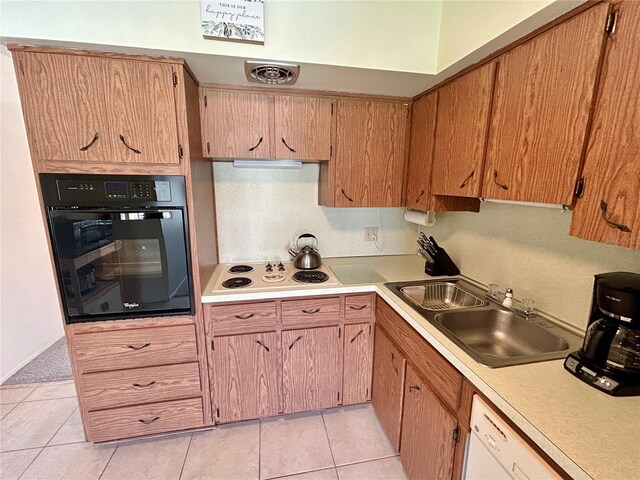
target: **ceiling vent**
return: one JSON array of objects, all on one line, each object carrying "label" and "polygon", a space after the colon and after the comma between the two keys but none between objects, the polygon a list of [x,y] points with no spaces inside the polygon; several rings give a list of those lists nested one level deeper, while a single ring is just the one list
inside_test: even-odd
[{"label": "ceiling vent", "polygon": [[247,60],[245,63],[245,73],[248,80],[252,82],[261,83],[272,85],[293,85],[297,80],[299,75],[300,65],[275,62],[263,62]]}]

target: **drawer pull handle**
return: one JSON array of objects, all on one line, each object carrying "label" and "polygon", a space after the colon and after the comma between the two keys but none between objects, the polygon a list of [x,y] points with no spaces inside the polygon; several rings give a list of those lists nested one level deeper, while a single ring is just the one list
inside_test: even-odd
[{"label": "drawer pull handle", "polygon": [[263,139],[263,137],[261,136],[255,146],[249,148],[248,151],[253,151],[262,143]]},{"label": "drawer pull handle", "polygon": [[394,364],[395,359],[395,355],[392,351],[391,354],[391,364],[397,376],[399,374],[399,370],[398,369]]},{"label": "drawer pull handle", "polygon": [[267,352],[270,352],[270,348],[265,345],[262,341],[258,340],[256,340],[256,343],[263,347]]},{"label": "drawer pull handle", "polygon": [[508,186],[505,184],[500,183],[498,182],[498,178],[499,174],[497,170],[494,170],[494,183],[500,188],[504,190],[509,190]]},{"label": "drawer pull handle", "polygon": [[353,343],[358,337],[359,336],[364,332],[364,329],[361,329],[350,341],[350,343]]},{"label": "drawer pull handle", "polygon": [[464,188],[473,177],[475,172],[475,169],[471,171],[471,172],[463,181],[460,185],[459,188]]},{"label": "drawer pull handle", "polygon": [[148,425],[156,421],[161,417],[157,416],[151,419],[139,419],[138,421],[146,425]]},{"label": "drawer pull handle", "polygon": [[425,192],[424,190],[421,190],[420,194],[417,197],[414,203],[418,203],[423,196]]},{"label": "drawer pull handle", "polygon": [[349,309],[353,310],[358,311],[365,309],[367,307],[366,303],[365,305],[349,305]]},{"label": "drawer pull handle", "polygon": [[602,199],[600,203],[600,207],[602,214],[602,218],[608,226],[614,227],[623,232],[627,233],[631,233],[631,229],[627,226],[623,224],[614,222],[609,218],[607,216],[607,212],[608,204]]},{"label": "drawer pull handle", "polygon": [[150,343],[146,343],[141,346],[128,345],[127,348],[134,350],[140,350],[146,348],[150,346]]},{"label": "drawer pull handle", "polygon": [[308,310],[303,309],[302,312],[306,314],[315,314],[319,312],[320,312],[321,308],[314,308],[316,309]]},{"label": "drawer pull handle", "polygon": [[345,189],[341,189],[341,192],[346,199],[350,202],[353,202],[353,199],[346,194],[344,190]]},{"label": "drawer pull handle", "polygon": [[141,154],[141,151],[127,144],[125,137],[121,134],[120,133],[119,138],[120,140],[124,146],[128,149],[132,151],[136,154]]},{"label": "drawer pull handle", "polygon": [[251,313],[247,314],[238,314],[233,316],[238,319],[245,320],[251,318],[255,315],[254,313]]},{"label": "drawer pull handle", "polygon": [[291,350],[294,345],[300,340],[304,337],[302,336],[303,335],[299,336],[289,345],[288,349]]},{"label": "drawer pull handle", "polygon": [[296,151],[296,150],[290,147],[287,143],[283,137],[281,138],[282,142],[288,150],[295,153]]},{"label": "drawer pull handle", "polygon": [[418,391],[420,391],[421,390],[419,386],[410,386],[409,388],[409,392]]},{"label": "drawer pull handle", "polygon": [[93,146],[95,142],[99,139],[99,134],[100,133],[96,132],[92,140],[88,144],[84,146],[79,149],[81,151],[87,151],[89,148]]},{"label": "drawer pull handle", "polygon": [[157,383],[155,382],[157,381],[152,381],[147,384],[143,385],[142,385],[138,383],[133,383],[132,386],[139,388],[144,388],[149,387]]}]

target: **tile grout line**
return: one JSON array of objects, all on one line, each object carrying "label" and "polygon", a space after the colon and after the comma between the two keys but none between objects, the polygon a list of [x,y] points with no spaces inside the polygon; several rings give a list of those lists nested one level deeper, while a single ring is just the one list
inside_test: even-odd
[{"label": "tile grout line", "polygon": [[262,419],[259,419],[259,435],[258,456],[258,480],[260,480],[261,470],[261,448],[262,440],[261,435],[262,423]]},{"label": "tile grout line", "polygon": [[[45,445],[44,448],[48,447],[53,439],[63,427],[71,417],[79,408],[79,406],[76,406],[53,435],[48,441]],[[78,442],[72,442],[75,443],[80,443]],[[25,402],[28,403],[30,402]]]},{"label": "tile grout line", "polygon": [[101,472],[98,478],[98,480],[101,480],[107,468],[120,445],[121,444],[117,444]]},{"label": "tile grout line", "polygon": [[337,474],[337,470],[335,466],[333,467],[326,467],[309,470],[303,472],[293,473],[272,477],[269,477],[263,480],[285,480],[289,478],[307,474],[312,473],[319,472],[327,470],[336,470],[336,476]]},{"label": "tile grout line", "polygon": [[36,460],[43,451],[44,451],[45,447],[40,447],[40,451],[33,459],[25,469],[19,476],[17,480],[19,480],[26,472]]},{"label": "tile grout line", "polygon": [[332,457],[333,466],[336,470],[336,474],[337,472],[337,468],[334,455],[333,450],[327,429],[324,414],[324,410],[321,411],[321,416],[323,423],[324,428],[326,437],[330,448],[331,457]]},{"label": "tile grout line", "polygon": [[180,480],[182,477],[186,463],[190,449],[191,443],[193,438],[193,434],[191,434],[189,440],[189,441],[185,455],[180,472],[179,477],[178,475],[178,480]]}]

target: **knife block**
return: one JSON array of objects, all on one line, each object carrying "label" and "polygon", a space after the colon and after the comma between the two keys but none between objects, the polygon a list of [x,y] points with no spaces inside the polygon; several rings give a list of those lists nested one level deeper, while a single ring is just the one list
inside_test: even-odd
[{"label": "knife block", "polygon": [[443,248],[439,248],[436,254],[433,258],[433,261],[425,261],[425,273],[431,276],[442,276],[444,275],[451,276],[460,274],[460,270]]}]

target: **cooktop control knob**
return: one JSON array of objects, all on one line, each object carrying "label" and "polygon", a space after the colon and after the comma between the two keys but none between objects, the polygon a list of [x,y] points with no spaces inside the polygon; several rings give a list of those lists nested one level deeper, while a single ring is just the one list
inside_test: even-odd
[{"label": "cooktop control knob", "polygon": [[282,262],[279,262],[278,265],[278,271],[282,272],[285,271],[285,267]]},{"label": "cooktop control knob", "polygon": [[271,272],[273,271],[273,267],[270,262],[266,265],[266,270],[267,272]]}]

